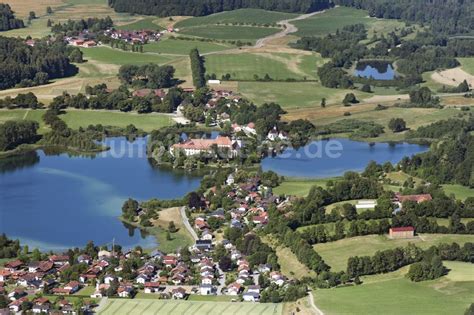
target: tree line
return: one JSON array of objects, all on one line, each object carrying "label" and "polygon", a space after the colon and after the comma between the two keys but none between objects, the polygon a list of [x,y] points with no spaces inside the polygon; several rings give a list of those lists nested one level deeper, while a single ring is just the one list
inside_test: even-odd
[{"label": "tree line", "polygon": [[190,51],[191,70],[192,70],[193,83],[196,88],[201,88],[205,86],[206,84],[205,74],[204,57],[200,56],[199,52],[197,48],[195,48]]},{"label": "tree line", "polygon": [[0,31],[6,31],[12,29],[22,28],[25,27],[24,24],[23,20],[19,19],[16,18],[9,4],[0,3]]},{"label": "tree line", "polygon": [[5,151],[14,149],[20,145],[23,144],[33,143],[38,140],[38,136],[37,131],[40,125],[36,122],[27,120],[13,120],[11,121],[7,121],[0,125],[0,151]]},{"label": "tree line", "polygon": [[67,20],[66,22],[54,24],[51,29],[53,33],[65,33],[69,35],[76,35],[82,31],[87,30],[94,33],[112,28],[114,24],[113,20],[108,16],[104,18],[92,18],[76,20]]},{"label": "tree line", "polygon": [[7,89],[15,86],[24,87],[45,84],[51,79],[61,78],[73,75],[77,73],[77,67],[72,64],[69,55],[78,48],[69,47],[64,43],[60,41],[56,41],[52,43],[45,41],[38,41],[34,47],[27,46],[22,39],[0,37],[0,89]]},{"label": "tree line", "polygon": [[327,0],[241,0],[237,1],[229,0],[183,0],[179,1],[169,0],[139,0],[131,2],[127,0],[109,0],[108,3],[116,12],[124,12],[148,15],[154,15],[162,17],[173,16],[203,16],[224,11],[228,11],[245,8],[251,8],[285,12],[300,13],[307,13],[325,9],[331,7],[331,1]]}]

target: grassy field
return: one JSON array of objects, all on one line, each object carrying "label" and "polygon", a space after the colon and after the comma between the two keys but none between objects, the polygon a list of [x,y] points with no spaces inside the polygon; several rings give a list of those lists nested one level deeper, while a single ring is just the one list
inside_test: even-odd
[{"label": "grassy field", "polygon": [[205,56],[206,73],[215,73],[219,79],[224,74],[230,74],[232,80],[243,80],[251,81],[255,80],[255,75],[262,79],[267,73],[273,80],[283,80],[290,79],[302,80],[305,78],[313,80],[317,78],[310,72],[312,67],[315,71],[318,64],[322,62],[322,58],[316,55],[302,56],[304,55],[288,54],[255,53],[235,54],[222,54],[216,54]]},{"label": "grassy field", "polygon": [[104,309],[98,314],[112,314],[117,315],[134,314],[164,314],[201,315],[224,314],[247,315],[257,314],[262,315],[278,315],[282,313],[282,304],[273,304],[267,303],[263,304],[255,303],[242,303],[222,302],[188,301],[166,300],[156,300],[146,299],[142,300],[136,299],[109,299]]},{"label": "grassy field", "polygon": [[176,28],[185,28],[206,25],[212,25],[229,23],[230,24],[236,23],[253,24],[267,24],[276,23],[282,20],[289,19],[299,15],[296,14],[268,11],[257,9],[238,9],[240,10],[227,11],[202,17],[194,17],[174,24]]},{"label": "grassy field", "polygon": [[474,75],[474,58],[470,57],[472,58],[458,58],[458,59],[460,62],[463,70],[471,74],[472,75]]},{"label": "grassy field", "polygon": [[215,25],[211,27],[208,25],[204,25],[203,26],[199,26],[182,29],[179,33],[185,35],[221,40],[240,40],[246,42],[253,42],[258,39],[271,35],[280,31],[280,28],[266,27],[240,26],[226,25]]},{"label": "grassy field", "polygon": [[88,60],[91,59],[94,61],[99,62],[103,64],[113,64],[117,65],[132,64],[141,65],[139,64],[153,63],[164,64],[169,62],[177,58],[175,57],[155,54],[137,53],[127,51],[123,51],[118,49],[113,49],[109,47],[96,47],[94,48],[86,48],[82,49],[84,55],[84,59]]},{"label": "grassy field", "polygon": [[421,236],[413,239],[404,239],[394,240],[390,239],[385,236],[373,235],[349,238],[333,242],[314,245],[314,248],[331,267],[332,271],[341,271],[346,269],[348,258],[352,256],[371,256],[380,250],[391,249],[405,246],[410,242],[421,248],[426,249],[433,245],[456,242],[461,245],[467,242],[474,242],[474,235],[429,234],[421,234]]},{"label": "grassy field", "polygon": [[310,18],[303,20],[294,22],[294,24],[298,29],[297,36],[323,36],[329,33],[333,33],[338,29],[342,29],[344,26],[356,24],[363,24],[367,26],[369,39],[375,32],[379,35],[388,33],[396,29],[404,26],[404,23],[394,20],[377,19],[368,17],[368,11],[360,10],[346,7],[338,7],[319,14],[317,14]]},{"label": "grassy field", "polygon": [[154,30],[159,31],[164,29],[153,21],[157,19],[154,17],[151,18],[146,18],[130,23],[118,26],[117,29],[126,30]]},{"label": "grassy field", "polygon": [[[332,89],[323,87],[317,82],[239,82],[238,87],[238,91],[243,95],[257,104],[261,104],[267,102],[276,102],[286,109],[291,109],[296,110],[302,108],[306,111],[308,109],[320,109],[320,103],[322,98],[326,98],[328,104],[341,104],[345,94],[353,91],[338,89]],[[316,118],[317,115],[306,117],[306,114],[302,114],[307,118]],[[340,115],[342,119],[343,112],[349,110],[346,108]],[[355,92],[357,96],[359,94]]]},{"label": "grassy field", "polygon": [[366,278],[376,277],[377,281],[367,282],[359,286],[340,288],[328,290],[319,290],[314,292],[315,302],[318,307],[322,309],[325,314],[359,314],[363,315],[378,314],[413,314],[426,315],[463,314],[472,301],[472,292],[474,292],[474,279],[470,276],[474,274],[474,264],[451,262],[443,262],[450,270],[448,275],[436,280],[416,283],[404,278],[399,271],[379,276],[370,276]]},{"label": "grassy field", "polygon": [[290,195],[294,196],[303,197],[307,196],[311,188],[316,185],[325,188],[326,184],[329,180],[337,180],[337,178],[313,179],[286,178],[281,185],[273,189],[273,193],[277,195]]},{"label": "grassy field", "polygon": [[[77,110],[68,110],[61,118],[67,123],[70,128],[77,129],[80,127],[86,127],[91,124],[101,124],[105,126],[111,126],[124,127],[130,124],[134,124],[137,128],[149,131],[173,124],[172,119],[168,116],[161,114],[151,114],[141,115],[134,113],[126,113],[107,111]],[[46,132],[48,129],[43,125],[42,116],[45,110],[0,110],[0,123],[10,120],[19,120],[24,119],[33,120],[40,123],[40,132]]]},{"label": "grassy field", "polygon": [[161,40],[158,42],[148,44],[144,46],[144,51],[149,52],[167,54],[175,54],[184,55],[188,56],[190,51],[195,48],[197,48],[201,54],[209,53],[211,52],[222,51],[227,49],[234,48],[234,46],[227,44],[216,43],[210,42],[206,42],[195,40],[178,40],[169,38],[167,39]]},{"label": "grassy field", "polygon": [[449,184],[445,185],[442,185],[442,186],[444,190],[447,195],[454,194],[456,198],[460,200],[464,200],[469,197],[474,197],[474,189],[465,186],[454,184]]}]

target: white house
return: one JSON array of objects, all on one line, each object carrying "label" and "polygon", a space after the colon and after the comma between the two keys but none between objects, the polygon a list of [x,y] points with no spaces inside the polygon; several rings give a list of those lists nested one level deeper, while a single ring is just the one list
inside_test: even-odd
[{"label": "white house", "polygon": [[259,293],[251,292],[245,292],[242,296],[244,301],[251,302],[258,302],[260,297],[260,295]]},{"label": "white house", "polygon": [[204,284],[200,286],[200,294],[203,295],[209,295],[213,294],[214,290],[213,286],[208,284]]}]

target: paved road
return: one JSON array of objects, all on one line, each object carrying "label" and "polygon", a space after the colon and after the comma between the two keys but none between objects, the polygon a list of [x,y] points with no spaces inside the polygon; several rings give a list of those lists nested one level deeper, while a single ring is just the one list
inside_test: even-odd
[{"label": "paved road", "polygon": [[312,292],[310,291],[309,290],[308,295],[309,302],[311,306],[314,310],[316,315],[324,315],[324,313],[316,306],[314,302],[314,298]]},{"label": "paved road", "polygon": [[219,285],[217,288],[217,295],[223,295],[223,293],[222,291],[225,287],[226,278],[226,274],[221,270],[218,264],[217,263],[216,267],[219,274],[219,280],[218,278]]},{"label": "paved road", "polygon": [[183,223],[186,228],[195,240],[197,240],[199,239],[197,234],[190,224],[188,218],[186,214],[185,207],[181,207],[180,210],[181,215]]}]

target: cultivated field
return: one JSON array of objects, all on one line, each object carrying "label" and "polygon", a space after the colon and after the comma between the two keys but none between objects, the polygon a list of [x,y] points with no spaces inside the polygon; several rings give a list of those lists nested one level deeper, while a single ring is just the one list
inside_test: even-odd
[{"label": "cultivated field", "polygon": [[234,48],[234,46],[227,44],[210,42],[206,42],[197,40],[180,40],[168,38],[160,41],[156,43],[151,43],[144,46],[144,51],[149,52],[165,54],[175,54],[188,56],[190,51],[196,47],[202,55],[207,53],[221,51],[229,49]]},{"label": "cultivated field", "polygon": [[226,25],[217,25],[210,27],[208,24],[203,26],[197,26],[195,27],[182,29],[179,33],[187,35],[192,36],[207,38],[221,40],[238,40],[246,42],[252,42],[256,40],[276,33],[280,31],[280,28],[268,27],[238,26]]},{"label": "cultivated field", "polygon": [[282,20],[290,19],[299,16],[296,14],[268,11],[257,9],[238,9],[240,10],[227,11],[202,17],[195,17],[181,21],[175,24],[175,27],[181,29],[205,25],[228,24],[233,24],[237,23],[246,24],[259,24],[259,25],[276,23]]},{"label": "cultivated field", "polygon": [[461,245],[467,242],[474,242],[474,235],[429,234],[422,234],[414,239],[404,239],[392,240],[385,236],[376,235],[372,235],[348,238],[333,242],[318,244],[314,245],[314,248],[331,267],[332,271],[341,271],[346,269],[348,258],[354,256],[373,256],[377,251],[399,247],[403,247],[411,243],[421,248],[426,249],[433,245],[456,242]]},{"label": "cultivated field", "polygon": [[165,300],[154,300],[148,299],[144,300],[136,299],[131,300],[127,299],[109,299],[106,306],[99,314],[107,315],[108,314],[119,315],[132,314],[162,314],[203,315],[224,314],[247,315],[278,315],[282,313],[282,304],[275,304],[243,303],[221,302],[207,302],[187,301]]},{"label": "cultivated field", "polygon": [[154,21],[158,20],[154,17],[150,17],[152,18],[144,18],[140,20],[130,23],[121,25],[117,27],[118,29],[125,30],[132,30],[130,31],[137,30],[154,30],[159,31],[164,29]]},{"label": "cultivated field", "polygon": [[383,314],[416,314],[425,315],[463,314],[472,301],[472,292],[474,292],[474,280],[470,275],[474,275],[474,264],[455,262],[444,262],[445,266],[450,269],[449,274],[437,280],[415,283],[403,277],[407,269],[406,267],[391,273],[380,275],[363,277],[364,284],[359,286],[340,288],[328,290],[318,290],[314,292],[315,301],[325,314],[352,314],[356,315]]}]

